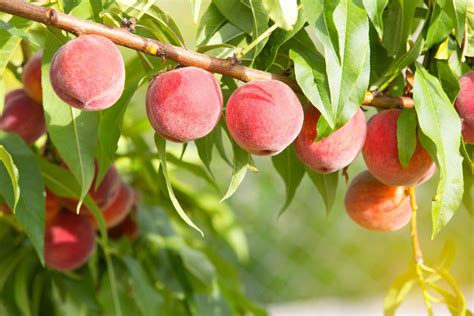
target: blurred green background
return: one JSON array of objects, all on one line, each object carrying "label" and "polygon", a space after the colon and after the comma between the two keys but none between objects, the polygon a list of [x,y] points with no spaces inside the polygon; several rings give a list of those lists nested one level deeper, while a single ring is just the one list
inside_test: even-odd
[{"label": "blurred green background", "polygon": [[[317,300],[330,297],[348,300],[375,297],[383,305],[383,297],[396,276],[406,271],[412,256],[408,227],[393,233],[376,233],[365,230],[353,223],[346,214],[343,205],[343,197],[347,186],[341,177],[336,204],[331,213],[327,215],[322,199],[306,175],[291,205],[281,217],[277,218],[278,211],[284,203],[285,191],[283,182],[273,168],[270,158],[255,157],[259,173],[248,173],[242,185],[228,202],[247,235],[250,248],[250,260],[240,264],[248,295],[260,302],[267,304],[307,300]],[[464,208],[460,209],[451,222],[435,240],[431,241],[431,198],[435,190],[437,174],[433,179],[418,189],[419,221],[422,246],[426,262],[435,261],[447,240],[456,243],[457,255],[452,271],[468,299],[472,302],[474,274],[474,224],[472,215]],[[184,35],[187,47],[191,49],[195,48],[195,36],[197,25],[193,22],[190,0],[157,0],[158,4],[173,17]],[[222,196],[230,181],[231,169],[215,154],[212,164]],[[190,177],[185,171],[173,169],[173,175],[187,181],[196,193],[214,192],[208,185]],[[129,115],[146,117],[144,106],[145,86],[135,96],[129,107]],[[349,168],[351,178],[366,168],[360,156]],[[189,145],[183,160],[199,162],[194,145]],[[7,78],[8,89],[14,88],[14,78]],[[209,0],[202,3],[201,12],[207,7]],[[173,147],[179,156],[181,146]],[[371,109],[366,113],[368,117],[376,112]],[[237,262],[237,258],[224,254]]]}]

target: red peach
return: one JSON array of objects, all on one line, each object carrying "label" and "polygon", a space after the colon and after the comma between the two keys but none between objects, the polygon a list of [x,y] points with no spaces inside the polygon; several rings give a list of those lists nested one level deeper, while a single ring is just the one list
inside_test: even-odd
[{"label": "red peach", "polygon": [[5,104],[2,116],[0,119],[0,130],[2,130],[18,134],[27,144],[32,144],[47,131],[44,116],[43,107],[28,96],[23,89],[18,89],[8,93],[5,98]]},{"label": "red peach", "polygon": [[46,190],[45,207],[45,221],[46,225],[47,225],[52,222],[59,212],[61,208],[61,199],[57,196],[50,192],[50,191]]},{"label": "red peach", "polygon": [[90,258],[96,247],[95,231],[90,221],[83,217],[69,212],[60,212],[46,228],[45,233],[45,257],[46,265],[53,269],[61,271],[70,271],[80,267]]},{"label": "red peach", "polygon": [[462,135],[463,139],[466,144],[474,144],[474,123],[472,123],[472,124],[466,121],[465,120],[462,124]]},{"label": "red peach", "polygon": [[460,89],[459,94],[455,103],[456,108],[459,113],[461,118],[466,122],[470,124],[474,124],[474,71],[470,71],[462,76],[459,81],[460,85]]},{"label": "red peach", "polygon": [[42,103],[42,95],[41,72],[41,66],[42,52],[38,52],[27,62],[23,69],[22,80],[26,93],[33,99],[38,103]]},{"label": "red peach", "polygon": [[294,92],[285,84],[276,80],[256,80],[245,84],[237,89],[231,96],[228,101],[226,111],[226,118],[227,126],[232,137],[237,143],[242,148],[250,153],[257,155],[275,155],[284,150],[289,144],[295,140],[302,127],[304,114],[300,103]]},{"label": "red peach", "polygon": [[354,115],[347,123],[327,137],[315,142],[317,134],[316,126],[321,114],[315,107],[311,106],[305,110],[303,127],[299,135],[294,142],[295,150],[298,157],[305,165],[314,170],[321,173],[331,173],[347,166],[355,159],[362,148],[366,137],[366,123],[364,114],[362,110],[358,109]]},{"label": "red peach", "polygon": [[401,112],[399,109],[392,109],[383,111],[373,116],[368,123],[366,140],[363,150],[364,159],[370,172],[380,181],[387,185],[393,185],[397,186],[404,185],[408,186],[417,184],[420,180],[433,166],[434,162],[428,153],[417,140],[416,150],[406,168],[402,167],[398,155],[397,130],[397,121]]},{"label": "red peach", "polygon": [[112,202],[115,196],[119,193],[121,186],[121,179],[119,174],[117,170],[112,164],[97,189],[96,188],[96,183],[97,171],[91,186],[89,193],[94,200],[100,207],[104,207],[108,204]]},{"label": "red peach", "polygon": [[149,86],[146,98],[146,106],[148,118],[152,126],[159,135],[169,140],[176,142],[186,142],[203,137],[210,133],[217,124],[221,116],[223,104],[223,97],[217,80],[211,73],[195,67],[185,67],[161,74],[154,79]]},{"label": "red peach", "polygon": [[135,218],[136,212],[131,212],[120,224],[108,230],[108,235],[112,240],[117,240],[123,237],[126,237],[132,241],[138,238],[140,231]]},{"label": "red peach", "polygon": [[70,41],[59,49],[55,54],[51,62],[50,74],[50,78],[52,86],[57,95],[64,101],[70,105],[79,109],[89,111],[96,111],[105,109],[111,107],[120,97],[124,89],[125,75],[124,63],[120,52],[113,42],[104,37],[93,35],[85,35]]},{"label": "red peach", "polygon": [[393,231],[401,228],[409,222],[411,214],[411,208],[409,198],[405,191],[405,187],[399,186],[389,186],[385,185],[372,176],[369,171],[365,171],[358,174],[351,182],[347,190],[345,197],[345,205],[348,215],[357,223],[363,227],[370,230],[381,231]]}]

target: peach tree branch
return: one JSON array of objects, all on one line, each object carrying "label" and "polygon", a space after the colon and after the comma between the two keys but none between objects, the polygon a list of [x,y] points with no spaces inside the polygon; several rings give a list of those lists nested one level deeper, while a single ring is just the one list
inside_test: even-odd
[{"label": "peach tree branch", "polygon": [[[151,55],[172,60],[184,66],[195,66],[211,72],[220,74],[246,82],[253,80],[278,80],[285,83],[298,93],[302,93],[296,81],[286,76],[271,73],[235,64],[231,59],[214,58],[203,54],[137,35],[129,32],[124,28],[112,27],[67,15],[50,8],[35,5],[18,0],[0,0],[0,11],[21,17],[72,33],[78,36],[89,34],[99,35],[108,38],[116,44]],[[364,98],[363,105],[385,108],[403,107],[413,107],[413,100],[408,97],[399,97],[376,95],[368,92]]]}]

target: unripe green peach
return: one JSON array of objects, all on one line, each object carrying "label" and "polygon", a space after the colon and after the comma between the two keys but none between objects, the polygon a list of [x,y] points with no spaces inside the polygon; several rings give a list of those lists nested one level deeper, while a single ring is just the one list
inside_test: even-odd
[{"label": "unripe green peach", "polygon": [[257,155],[276,155],[285,149],[298,135],[302,127],[304,114],[301,104],[298,98],[288,85],[276,80],[256,80],[247,83],[237,89],[231,96],[228,101],[226,109],[226,121],[229,132],[238,145],[248,152]]},{"label": "unripe green peach", "polygon": [[399,109],[385,110],[375,115],[369,120],[367,128],[367,135],[363,151],[365,161],[369,170],[378,180],[387,185],[402,186],[416,185],[420,180],[433,166],[434,162],[429,154],[421,145],[418,140],[415,151],[409,162],[407,167],[402,167],[398,155],[397,126],[397,122],[401,112]]},{"label": "unripe green peach", "polygon": [[352,118],[347,123],[327,137],[315,142],[317,134],[316,126],[321,114],[315,107],[311,106],[305,110],[303,127],[299,135],[294,142],[295,150],[298,157],[305,165],[314,170],[321,173],[331,173],[343,168],[350,164],[357,156],[364,144],[366,133],[366,123],[364,114],[362,110],[358,109]]},{"label": "unripe green peach", "polygon": [[50,73],[50,80],[53,88],[57,95],[64,101],[70,105],[79,109],[89,111],[96,111],[105,109],[111,107],[120,97],[124,89],[125,75],[124,63],[120,52],[113,42],[104,37],[95,35],[85,35],[68,42],[56,52],[51,62]]},{"label": "unripe green peach", "polygon": [[411,210],[410,201],[405,188],[401,186],[388,186],[378,181],[369,171],[365,171],[358,174],[351,182],[346,192],[345,199],[345,205],[348,215],[357,223],[361,226],[370,230],[381,231],[393,231],[401,228],[409,222],[411,214]]}]

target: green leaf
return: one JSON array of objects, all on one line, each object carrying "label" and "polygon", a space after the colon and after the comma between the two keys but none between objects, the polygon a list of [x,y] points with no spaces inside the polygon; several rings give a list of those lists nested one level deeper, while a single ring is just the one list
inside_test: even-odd
[{"label": "green leaf", "polygon": [[[464,188],[463,203],[468,211],[474,216],[474,164],[465,159],[463,164],[464,184]],[[474,149],[471,148],[472,157],[474,160]]]},{"label": "green leaf", "polygon": [[465,41],[465,48],[464,46],[463,54],[461,60],[464,61],[464,57],[474,57],[474,5],[473,3],[468,1],[468,5],[466,11],[466,20],[465,27],[466,29],[464,43]]},{"label": "green leaf", "polygon": [[396,0],[394,1],[390,1],[387,8],[387,12],[383,19],[383,23],[385,26],[382,42],[383,48],[384,46],[390,56],[400,55],[406,52],[407,40],[410,33],[414,17],[417,1],[409,0]]},{"label": "green leaf", "polygon": [[240,0],[213,0],[213,3],[218,9],[221,14],[234,25],[246,33],[251,34],[253,30],[253,19],[251,9],[247,6],[243,4]]},{"label": "green leaf", "polygon": [[198,154],[201,160],[211,175],[213,175],[210,165],[212,158],[212,154],[215,136],[215,132],[214,131],[212,132],[206,136],[195,140],[194,142],[197,148]]},{"label": "green leaf", "polygon": [[280,209],[279,214],[280,216],[288,208],[305,173],[305,169],[297,157],[294,151],[293,146],[288,146],[284,151],[277,155],[272,157],[272,161],[275,168],[280,176],[283,180],[285,184],[286,190],[286,200],[282,208]]},{"label": "green leaf", "polygon": [[8,256],[4,256],[0,262],[0,271],[3,271],[0,275],[0,292],[3,296],[3,288],[8,278],[12,273],[13,271],[24,258],[26,255],[31,254],[26,247],[18,247],[15,251],[11,252]]},{"label": "green leaf", "polygon": [[462,43],[464,35],[465,29],[465,25],[467,21],[467,17],[468,11],[469,6],[474,7],[474,5],[472,5],[472,1],[468,0],[446,0],[449,5],[448,7],[450,16],[454,19],[455,23],[455,33],[456,39],[459,44]]},{"label": "green leaf", "polygon": [[450,34],[452,30],[457,24],[455,24],[452,16],[454,13],[454,19],[456,19],[456,15],[453,4],[452,0],[441,0],[436,2],[436,5],[431,16],[426,38],[425,48],[427,49],[436,44],[440,42],[444,39]]},{"label": "green leaf", "polygon": [[306,167],[306,172],[315,186],[316,186],[322,197],[326,208],[327,214],[329,214],[334,204],[336,197],[339,178],[338,172],[327,174],[322,174],[314,171]]},{"label": "green leaf", "polygon": [[[44,234],[45,206],[44,185],[39,166],[35,156],[21,138],[15,134],[7,134],[0,131],[0,143],[8,152],[12,153],[13,162],[18,167],[18,174],[20,194],[16,209],[15,215],[18,221],[25,231],[37,253],[41,262],[44,263]],[[11,182],[10,177],[5,170],[0,169],[0,187],[4,188],[11,187],[7,184]],[[13,209],[14,202],[10,200],[6,200],[9,207]]]},{"label": "green leaf", "polygon": [[296,0],[263,0],[263,5],[267,13],[274,22],[281,28],[288,31],[291,31],[296,22],[298,15],[298,6]]},{"label": "green leaf", "polygon": [[252,65],[256,58],[258,56],[268,40],[268,37],[261,39],[258,37],[268,29],[268,17],[262,4],[261,0],[249,0],[250,7],[252,11],[253,22],[254,30],[253,28],[252,39],[254,41],[259,40],[259,42],[253,50]]},{"label": "green leaf", "polygon": [[[11,156],[4,146],[0,145],[0,160],[3,164],[8,174],[10,179],[13,196],[5,198],[7,200],[13,200],[13,207],[12,209],[15,214],[16,207],[19,200],[20,193],[19,180],[19,173],[17,168]],[[6,194],[6,192],[0,192],[0,195]]]},{"label": "green leaf", "polygon": [[43,98],[46,121],[50,138],[65,162],[77,180],[81,188],[80,202],[84,199],[91,185],[95,171],[94,160],[97,144],[97,134],[99,123],[99,114],[96,112],[87,112],[76,109],[63,102],[55,93],[50,85],[49,74],[50,62],[54,53],[57,49],[59,45],[51,39],[46,44],[42,60],[42,76]]},{"label": "green leaf", "polygon": [[242,149],[232,140],[232,146],[234,154],[233,163],[233,170],[231,182],[225,195],[221,200],[222,202],[231,197],[235,192],[242,182],[250,165],[250,156],[247,152]]},{"label": "green leaf", "polygon": [[451,102],[454,102],[458,95],[460,89],[459,80],[450,67],[449,63],[444,60],[437,60],[436,62],[437,78],[439,79],[444,91],[446,92]]},{"label": "green leaf", "polygon": [[396,311],[401,304],[405,298],[413,288],[416,283],[416,275],[411,271],[409,272],[397,277],[390,288],[384,300],[384,316],[394,316]]},{"label": "green leaf", "polygon": [[216,273],[214,268],[207,257],[202,253],[191,248],[187,247],[184,247],[178,250],[183,261],[184,267],[198,280],[206,287],[211,287],[215,281],[216,277]]},{"label": "green leaf", "polygon": [[463,194],[462,158],[459,152],[461,135],[461,122],[453,106],[445,92],[443,90],[437,78],[431,75],[420,65],[416,63],[416,68],[414,88],[414,102],[418,117],[418,121],[422,131],[434,144],[435,150],[432,145],[427,148],[431,156],[435,158],[438,168],[440,176],[436,194],[432,207],[433,231],[433,238],[437,235],[440,230],[446,225],[460,205]]},{"label": "green leaf", "polygon": [[[326,69],[322,71],[321,66],[316,67],[318,74],[313,75],[316,81],[325,79],[320,78],[321,74],[325,74],[330,94],[330,103],[323,104],[327,111],[320,111],[332,129],[342,126],[353,116],[363,99],[368,85],[370,60],[369,27],[366,11],[350,0],[333,1],[329,0],[304,0],[305,13],[309,23],[314,25],[315,36],[322,45]],[[307,95],[307,89],[302,90],[317,108],[319,105],[312,100],[312,95]],[[296,76],[298,82],[302,81],[301,75],[297,74],[299,70],[295,68]],[[328,102],[323,97],[322,102]]]},{"label": "green leaf", "polygon": [[226,23],[226,18],[224,17],[213,3],[211,3],[206,11],[201,18],[197,31],[196,41],[198,47],[205,45],[203,43],[208,42],[211,37]]},{"label": "green leaf", "polygon": [[139,85],[139,81],[128,82],[122,94],[121,98],[110,108],[100,112],[100,119],[98,129],[98,139],[97,154],[98,172],[97,179],[99,179],[98,184],[102,180],[108,170],[109,166],[113,162],[114,156],[117,150],[117,144],[121,134],[123,120],[126,109]]},{"label": "green leaf", "polygon": [[39,164],[43,178],[48,189],[54,194],[60,197],[69,198],[79,198],[81,191],[79,184],[70,171],[62,167],[49,162],[43,159],[39,159]]},{"label": "green leaf", "polygon": [[163,313],[163,299],[156,290],[152,284],[150,284],[149,278],[142,266],[137,260],[129,256],[124,256],[123,260],[132,278],[131,286],[135,300],[137,301],[137,305],[144,316],[151,316]]},{"label": "green leaf", "polygon": [[178,214],[183,220],[185,222],[191,227],[198,231],[202,236],[204,236],[203,232],[195,225],[182,208],[174,193],[169,177],[168,173],[166,155],[166,140],[162,138],[155,134],[155,143],[160,157],[161,165],[161,171],[165,179],[166,184],[167,192],[172,203]]},{"label": "green leaf", "polygon": [[397,138],[398,154],[399,160],[403,168],[407,167],[416,149],[417,143],[417,135],[416,131],[417,125],[417,117],[415,111],[411,109],[404,109],[401,113],[398,119],[397,124]]},{"label": "green leaf", "polygon": [[37,263],[37,261],[31,259],[31,257],[20,262],[15,271],[14,277],[15,287],[15,298],[16,304],[19,308],[23,316],[32,316],[31,304],[29,295],[29,291],[31,286],[31,281],[32,275],[35,271]]},{"label": "green leaf", "polygon": [[202,0],[190,0],[191,4],[191,6],[193,14],[193,19],[194,23],[197,23],[199,18],[200,9],[202,4]]},{"label": "green leaf", "polygon": [[388,0],[362,0],[365,7],[368,13],[370,19],[380,39],[382,39],[383,35],[383,13],[388,3]]}]

